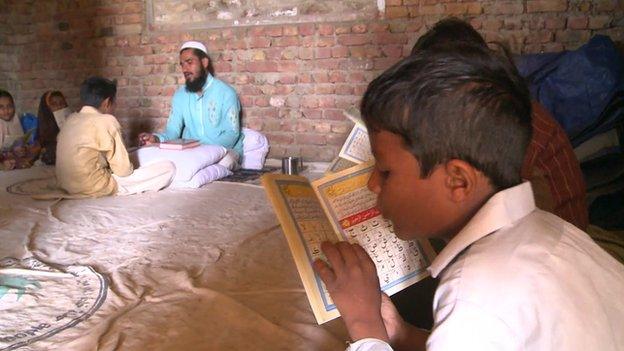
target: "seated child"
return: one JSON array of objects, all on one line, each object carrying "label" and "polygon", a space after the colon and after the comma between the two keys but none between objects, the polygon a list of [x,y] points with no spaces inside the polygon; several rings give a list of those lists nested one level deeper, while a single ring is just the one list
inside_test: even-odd
[{"label": "seated child", "polygon": [[531,138],[531,101],[527,87],[513,66],[486,48],[466,44],[451,47],[420,51],[396,64],[370,83],[361,103],[362,117],[368,128],[376,164],[368,187],[378,195],[378,206],[383,215],[393,223],[396,235],[401,239],[442,238],[449,242],[428,268],[433,277],[440,277],[433,304],[434,326],[430,333],[405,323],[387,296],[381,294],[374,263],[359,245],[346,242],[321,244],[329,263],[315,261],[314,265],[341,314],[354,343],[348,347],[352,350],[609,350],[624,350],[624,267],[592,241],[583,231],[554,215],[536,208],[530,182],[521,182],[521,171],[527,147]]},{"label": "seated child", "polygon": [[39,106],[38,115],[38,127],[37,140],[42,149],[40,157],[41,161],[48,165],[53,165],[55,162],[57,136],[60,130],[57,120],[62,124],[69,113],[68,105],[63,94],[59,91],[47,91],[42,95]]},{"label": "seated child", "polygon": [[[581,169],[570,142],[564,130],[545,108],[538,101],[533,101],[532,132],[532,138],[526,152],[521,174],[522,178],[531,181],[536,198],[536,203],[539,208],[555,214],[583,230],[587,229],[589,218],[586,200],[586,187]],[[461,44],[477,45],[487,48],[487,44],[481,35],[467,22],[456,18],[447,18],[436,23],[433,27],[417,40],[412,49],[412,53],[441,46]],[[509,60],[513,60],[503,45],[498,47],[503,50]]]},{"label": "seated child", "polygon": [[126,195],[150,191],[156,191],[168,186],[175,172],[175,166],[169,161],[157,162],[134,170],[121,137],[121,126],[113,115],[116,92],[116,83],[100,77],[90,77],[81,84],[80,97],[83,107],[79,112],[68,117],[58,135],[56,155],[56,173],[58,185],[71,195],[95,197],[117,194]]},{"label": "seated child", "polygon": [[5,90],[0,90],[0,169],[9,170],[17,168],[29,168],[37,157],[39,152],[39,147],[36,145],[28,145],[25,140],[26,136],[24,134],[18,117],[16,117],[14,100],[11,94]]}]

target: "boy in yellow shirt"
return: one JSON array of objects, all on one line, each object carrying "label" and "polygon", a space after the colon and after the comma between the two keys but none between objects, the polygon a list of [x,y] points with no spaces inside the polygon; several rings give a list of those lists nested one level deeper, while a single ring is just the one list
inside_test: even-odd
[{"label": "boy in yellow shirt", "polygon": [[90,197],[96,197],[116,194],[125,195],[159,190],[169,185],[175,173],[175,166],[169,161],[159,162],[134,170],[121,136],[121,127],[116,118],[111,114],[114,110],[116,93],[116,83],[100,77],[90,77],[81,84],[80,96],[83,106],[80,111],[69,116],[58,136],[56,155],[56,173],[58,185],[71,195]]}]

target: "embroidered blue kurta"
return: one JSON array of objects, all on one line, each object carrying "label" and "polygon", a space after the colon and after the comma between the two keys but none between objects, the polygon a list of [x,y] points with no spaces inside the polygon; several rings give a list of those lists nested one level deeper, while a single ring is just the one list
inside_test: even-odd
[{"label": "embroidered blue kurta", "polygon": [[234,89],[222,81],[208,74],[207,80],[200,94],[187,91],[185,86],[180,87],[173,96],[172,109],[164,132],[156,134],[161,141],[179,138],[198,139],[202,144],[221,145],[235,151],[242,157],[243,153],[243,142],[244,136],[241,131],[240,120],[240,103]]}]

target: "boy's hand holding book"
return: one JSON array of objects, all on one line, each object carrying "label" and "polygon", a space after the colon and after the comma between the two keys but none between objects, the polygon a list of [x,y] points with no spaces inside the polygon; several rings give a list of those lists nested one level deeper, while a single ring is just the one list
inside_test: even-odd
[{"label": "boy's hand holding book", "polygon": [[376,338],[388,342],[389,338],[381,314],[381,294],[379,280],[374,262],[360,245],[346,242],[339,242],[335,244],[324,242],[321,247],[331,266],[321,260],[315,260],[314,269],[326,285],[328,291],[341,314],[352,339],[357,340],[364,338]]}]

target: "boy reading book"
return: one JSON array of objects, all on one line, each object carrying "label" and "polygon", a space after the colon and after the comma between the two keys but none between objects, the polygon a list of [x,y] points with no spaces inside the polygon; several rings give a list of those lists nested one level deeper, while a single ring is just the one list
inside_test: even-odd
[{"label": "boy reading book", "polygon": [[397,236],[403,239],[439,237],[449,242],[429,267],[432,276],[441,278],[434,300],[434,326],[430,332],[412,327],[403,321],[389,299],[380,292],[374,264],[359,245],[343,242],[321,245],[329,264],[316,260],[315,267],[341,314],[354,343],[348,347],[352,350],[601,350],[620,350],[624,348],[624,267],[594,243],[587,234],[556,216],[536,208],[530,184],[521,182],[520,173],[525,152],[531,136],[531,103],[528,90],[514,68],[486,48],[466,45],[431,50],[423,50],[396,64],[370,83],[361,103],[362,116],[367,126],[376,163],[368,188],[378,194],[378,206],[384,217],[392,222]]},{"label": "boy reading book", "polygon": [[100,77],[90,77],[81,84],[80,96],[83,107],[79,112],[69,116],[58,136],[56,155],[56,174],[58,185],[68,193],[75,196],[96,197],[116,194],[125,195],[140,193],[146,191],[157,191],[169,185],[175,172],[175,167],[171,161],[157,162],[134,170],[121,136],[121,126],[113,115],[116,93],[116,83]]}]

